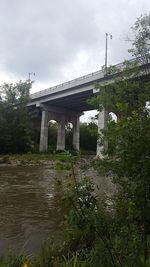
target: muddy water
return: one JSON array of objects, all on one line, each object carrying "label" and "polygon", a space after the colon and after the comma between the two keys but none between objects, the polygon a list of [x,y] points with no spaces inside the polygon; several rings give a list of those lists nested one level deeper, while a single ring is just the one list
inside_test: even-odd
[{"label": "muddy water", "polygon": [[[34,253],[38,252],[43,242],[49,237],[53,236],[56,240],[60,238],[60,215],[58,212],[59,204],[59,200],[62,194],[61,186],[60,188],[54,180],[54,176],[63,180],[66,175],[61,172],[56,172],[52,166],[48,165],[44,166],[6,166],[4,167],[0,166],[0,255],[7,253],[9,248],[14,250],[17,252],[24,250],[30,253]],[[100,177],[96,175],[93,170],[88,169],[83,175],[87,175],[94,179],[94,181],[100,189],[100,193],[110,193],[114,191],[112,184],[104,177]]]},{"label": "muddy water", "polygon": [[39,250],[41,243],[49,237],[47,236],[53,236],[57,239],[59,225],[58,218],[58,209],[59,193],[54,181],[54,171],[47,166],[9,166],[1,167],[0,168],[0,254],[7,253],[9,248],[20,252],[23,248],[28,252],[33,253]]}]

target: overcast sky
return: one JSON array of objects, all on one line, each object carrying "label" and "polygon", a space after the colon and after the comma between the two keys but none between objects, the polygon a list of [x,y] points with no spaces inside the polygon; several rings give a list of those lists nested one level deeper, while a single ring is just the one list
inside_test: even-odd
[{"label": "overcast sky", "polygon": [[35,82],[33,87],[33,91],[46,88],[51,86],[100,69],[104,64],[105,44],[105,33],[107,32],[113,35],[113,39],[108,41],[108,64],[116,64],[130,57],[127,51],[131,44],[125,41],[126,37],[130,32],[130,28],[134,23],[137,17],[143,14],[150,12],[150,0],[62,0],[0,0],[0,83],[28,79],[28,72],[35,72],[36,75],[31,77]]}]

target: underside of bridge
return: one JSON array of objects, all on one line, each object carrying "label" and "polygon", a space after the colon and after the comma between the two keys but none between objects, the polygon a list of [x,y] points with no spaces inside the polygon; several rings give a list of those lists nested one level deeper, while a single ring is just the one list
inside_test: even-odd
[{"label": "underside of bridge", "polygon": [[[40,144],[39,148],[40,152],[48,151],[48,124],[50,120],[55,120],[58,124],[57,141],[57,145],[56,150],[65,150],[65,126],[68,122],[72,123],[73,127],[73,145],[74,149],[79,150],[80,138],[80,116],[84,113],[82,112],[92,110],[95,108],[86,101],[90,99],[95,95],[93,91],[95,86],[92,84],[87,84],[84,86],[74,87],[63,90],[46,91],[44,95],[42,91],[42,93],[32,99],[31,100],[30,105],[31,109],[36,107],[40,110],[41,122],[40,140]],[[99,115],[98,126],[99,130],[106,128],[106,120],[107,114],[104,109]],[[103,145],[98,143],[97,148],[97,155],[102,156],[102,151],[104,147]]]},{"label": "underside of bridge", "polygon": [[[33,99],[33,105],[30,106],[31,109],[35,107],[39,109],[39,114],[41,118],[40,144],[39,148],[40,152],[48,151],[48,124],[50,120],[54,120],[58,123],[57,140],[57,145],[56,150],[65,150],[65,126],[68,122],[72,123],[73,127],[73,145],[74,149],[79,150],[80,136],[80,117],[84,111],[94,110],[93,106],[87,103],[87,100],[94,96],[93,90],[88,90],[88,91],[72,94],[62,97],[57,97],[54,93],[50,99],[42,97],[36,100],[35,103]],[[104,116],[104,112],[100,117],[101,123],[101,127],[104,128],[105,121],[103,120]]]},{"label": "underside of bridge", "polygon": [[51,100],[43,103],[50,105],[50,106],[54,106],[56,108],[62,108],[76,111],[77,112],[81,112],[85,111],[92,110],[94,109],[92,105],[88,104],[87,101],[89,99],[93,96],[93,91],[91,90],[89,91],[83,92],[68,96],[57,99]]}]

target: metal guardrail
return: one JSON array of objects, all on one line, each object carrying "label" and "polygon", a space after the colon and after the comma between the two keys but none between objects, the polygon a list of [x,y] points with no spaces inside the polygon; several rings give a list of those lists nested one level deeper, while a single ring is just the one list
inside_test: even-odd
[{"label": "metal guardrail", "polygon": [[[34,99],[54,93],[56,93],[60,91],[68,89],[75,86],[83,84],[87,82],[93,81],[104,77],[104,71],[102,68],[101,70],[94,72],[91,73],[80,77],[57,85],[40,91],[32,94],[30,95],[31,99]],[[123,70],[124,64],[125,63],[120,63],[112,66],[114,67],[120,70],[120,71]],[[128,61],[130,62],[134,62],[135,60],[136,59],[132,59]]]},{"label": "metal guardrail", "polygon": [[61,89],[61,91],[65,89],[68,89],[69,87],[73,87],[73,85],[76,86],[78,82],[85,81],[85,83],[88,78],[93,78],[94,81],[94,77],[99,75],[99,76],[103,74],[103,72],[101,71],[97,71],[92,73],[91,73],[87,75],[82,76],[78,78],[71,80],[67,82],[65,82],[61,84],[51,87],[47,89],[45,89],[41,91],[34,93],[30,95],[31,99],[39,98],[39,97],[51,94],[52,93],[60,91],[60,90],[57,89]]}]

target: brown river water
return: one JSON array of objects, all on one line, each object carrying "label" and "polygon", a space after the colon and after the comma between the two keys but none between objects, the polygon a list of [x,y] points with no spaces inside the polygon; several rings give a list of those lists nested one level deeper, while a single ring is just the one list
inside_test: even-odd
[{"label": "brown river water", "polygon": [[39,250],[41,243],[51,236],[55,238],[59,227],[57,210],[58,210],[59,193],[57,187],[54,182],[54,171],[47,166],[8,166],[2,167],[1,165],[0,170],[0,255],[8,252],[8,249],[12,249],[18,252],[25,250],[28,252],[33,253]]},{"label": "brown river water", "polygon": [[[39,251],[41,245],[48,237],[52,237],[56,240],[59,239],[60,230],[59,232],[60,215],[58,216],[59,201],[61,192],[60,187],[58,187],[54,181],[54,177],[61,179],[64,175],[63,173],[54,171],[54,168],[49,167],[49,165],[41,166],[13,166],[0,166],[0,255],[7,253],[9,249],[18,252],[25,251],[33,254]],[[103,191],[111,191],[111,186],[105,178],[95,177],[100,183],[100,189]],[[93,172],[88,174],[92,177]]]}]

